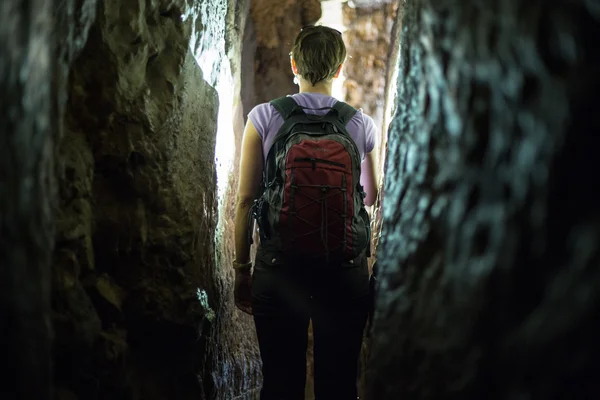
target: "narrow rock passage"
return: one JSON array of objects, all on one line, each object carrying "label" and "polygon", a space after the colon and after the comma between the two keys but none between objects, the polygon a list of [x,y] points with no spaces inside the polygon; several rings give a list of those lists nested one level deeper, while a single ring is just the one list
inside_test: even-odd
[{"label": "narrow rock passage", "polygon": [[322,10],[340,10],[349,52],[341,95],[376,118],[381,132],[379,157],[382,194],[374,206],[373,240],[379,272],[373,332],[365,342],[357,378],[362,399],[467,400],[583,400],[600,398],[599,370],[600,240],[599,120],[600,60],[595,42],[600,35],[600,8],[594,0],[475,1],[387,0],[137,0],[4,0],[0,6],[0,317],[7,370],[0,388],[1,399],[72,400],[144,399],[211,400],[258,399],[261,382],[260,361],[252,319],[235,308],[232,300],[233,215],[240,142],[247,112],[257,104],[296,90],[289,64],[290,43],[302,27],[328,18]]}]

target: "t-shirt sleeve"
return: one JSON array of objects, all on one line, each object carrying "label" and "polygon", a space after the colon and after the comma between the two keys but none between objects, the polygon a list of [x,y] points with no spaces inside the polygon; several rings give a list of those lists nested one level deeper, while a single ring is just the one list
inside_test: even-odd
[{"label": "t-shirt sleeve", "polygon": [[272,106],[268,103],[263,103],[256,106],[252,109],[248,115],[249,120],[251,121],[258,133],[262,140],[265,136],[268,131],[271,118],[272,114]]},{"label": "t-shirt sleeve", "polygon": [[377,129],[373,119],[369,116],[363,113],[363,120],[365,136],[365,153],[370,153],[374,149],[376,141],[377,135]]}]

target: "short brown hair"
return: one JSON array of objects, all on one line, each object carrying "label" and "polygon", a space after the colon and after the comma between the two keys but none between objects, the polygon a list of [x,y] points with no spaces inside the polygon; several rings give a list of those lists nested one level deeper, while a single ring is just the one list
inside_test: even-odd
[{"label": "short brown hair", "polygon": [[340,32],[334,29],[324,26],[310,26],[303,28],[296,38],[292,50],[291,54],[296,63],[298,74],[310,82],[314,85],[321,81],[333,78],[338,68],[344,61],[346,57],[346,48]]}]

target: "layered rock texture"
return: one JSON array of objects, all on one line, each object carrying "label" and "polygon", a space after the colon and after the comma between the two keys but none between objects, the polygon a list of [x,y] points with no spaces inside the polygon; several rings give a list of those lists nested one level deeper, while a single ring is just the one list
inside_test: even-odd
[{"label": "layered rock texture", "polygon": [[383,236],[378,259],[382,272],[375,325],[370,399],[590,399],[600,397],[600,386],[593,372],[599,369],[600,282],[600,212],[597,150],[600,146],[600,120],[594,110],[600,94],[599,58],[595,43],[600,34],[600,9],[592,2],[494,0],[483,3],[475,1],[409,1],[405,3],[399,76],[398,108],[389,135]]},{"label": "layered rock texture", "polygon": [[0,397],[4,399],[50,399],[51,379],[51,329],[49,323],[50,301],[49,268],[52,254],[51,211],[53,195],[52,178],[53,144],[56,138],[52,127],[55,122],[51,92],[53,71],[52,56],[52,7],[43,0],[2,3],[0,7],[0,90],[2,98],[0,105],[0,324],[3,351],[2,360],[6,367],[0,387]]},{"label": "layered rock texture", "polygon": [[[57,232],[52,275],[52,296],[57,396],[61,398],[228,399],[250,395],[259,386],[259,360],[249,318],[240,316],[231,302],[231,272],[227,255],[222,255],[226,234],[214,241],[219,220],[216,181],[215,150],[219,104],[223,97],[216,89],[224,78],[236,85],[227,96],[239,99],[240,45],[248,3],[243,1],[164,2],[100,2],[96,7],[84,2],[97,13],[84,48],[70,70],[64,134],[59,151],[60,202],[56,215]],[[78,16],[85,8],[74,10]]]},{"label": "layered rock texture", "polygon": [[356,107],[360,107],[373,118],[377,126],[381,128],[384,121],[387,78],[391,59],[394,25],[399,3],[394,1],[372,2],[347,2],[343,4],[344,25],[348,28],[344,33],[344,40],[347,46],[349,56],[345,64],[344,74],[346,78],[344,84],[345,93],[347,102]]},{"label": "layered rock texture", "polygon": [[[0,7],[0,90],[0,287],[3,360],[8,367],[0,392],[1,399],[254,399],[260,387],[260,364],[251,318],[237,311],[232,302],[233,210],[240,142],[245,114],[256,104],[295,90],[288,54],[297,31],[321,18],[319,1],[228,0],[76,1],[5,0]],[[376,250],[380,275],[371,351],[366,342],[361,375],[369,355],[368,380],[361,379],[361,397],[373,400],[398,399],[597,399],[600,389],[595,373],[599,366],[600,286],[600,182],[597,178],[600,121],[594,108],[600,99],[599,59],[594,40],[600,36],[600,8],[592,1],[452,1],[408,0],[404,2],[354,0],[343,5],[350,58],[346,68],[348,100],[373,116],[382,128],[380,160],[386,153],[382,240]],[[384,135],[391,119],[389,142]]]}]

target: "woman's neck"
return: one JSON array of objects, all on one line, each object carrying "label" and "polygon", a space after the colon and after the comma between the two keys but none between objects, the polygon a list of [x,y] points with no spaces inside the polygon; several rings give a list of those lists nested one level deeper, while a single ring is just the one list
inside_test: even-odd
[{"label": "woman's neck", "polygon": [[324,94],[330,96],[332,95],[332,81],[326,81],[318,82],[315,86],[309,81],[299,78],[299,93],[319,93]]}]

